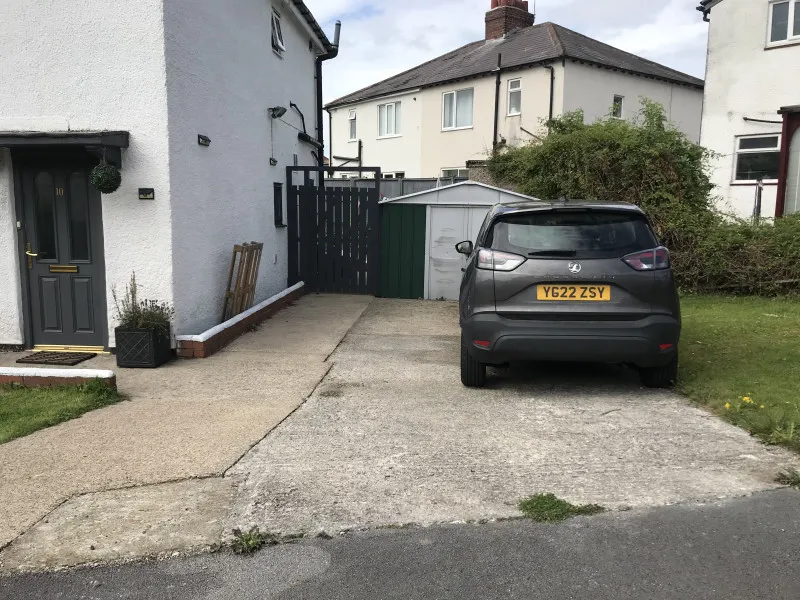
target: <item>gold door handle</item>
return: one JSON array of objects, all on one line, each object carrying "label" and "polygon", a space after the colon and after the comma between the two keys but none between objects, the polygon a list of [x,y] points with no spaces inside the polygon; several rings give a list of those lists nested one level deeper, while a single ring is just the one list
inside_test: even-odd
[{"label": "gold door handle", "polygon": [[29,271],[33,266],[33,262],[31,258],[38,257],[38,253],[33,253],[31,248],[31,244],[27,242],[25,254],[27,255],[27,264]]}]

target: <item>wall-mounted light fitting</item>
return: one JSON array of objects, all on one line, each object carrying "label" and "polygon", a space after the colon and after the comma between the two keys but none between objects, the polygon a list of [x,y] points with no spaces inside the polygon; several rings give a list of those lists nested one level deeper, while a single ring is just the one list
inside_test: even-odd
[{"label": "wall-mounted light fitting", "polygon": [[287,107],[277,106],[269,109],[268,111],[270,118],[276,119],[282,117],[287,111]]}]

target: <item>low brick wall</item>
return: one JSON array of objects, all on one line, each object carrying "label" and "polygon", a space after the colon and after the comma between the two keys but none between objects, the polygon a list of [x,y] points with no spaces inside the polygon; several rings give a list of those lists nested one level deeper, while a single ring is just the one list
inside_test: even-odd
[{"label": "low brick wall", "polygon": [[250,327],[259,324],[286,306],[300,298],[305,294],[304,284],[300,283],[240,314],[226,322],[202,334],[194,336],[177,336],[177,355],[182,358],[207,358],[228,345],[248,331]]},{"label": "low brick wall", "polygon": [[0,369],[0,385],[15,384],[27,387],[58,387],[83,385],[94,379],[98,379],[112,389],[116,389],[116,377],[114,371],[83,369],[64,369],[4,367]]}]

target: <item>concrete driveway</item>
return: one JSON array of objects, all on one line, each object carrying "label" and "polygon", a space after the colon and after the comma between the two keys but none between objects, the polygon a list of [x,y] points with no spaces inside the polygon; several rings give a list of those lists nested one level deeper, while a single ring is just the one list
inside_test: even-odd
[{"label": "concrete driveway", "polygon": [[598,503],[612,509],[653,506],[739,496],[776,487],[773,481],[778,470],[798,462],[789,452],[764,446],[739,429],[690,404],[674,393],[642,389],[635,373],[612,367],[542,365],[494,373],[487,390],[467,390],[459,382],[459,336],[456,305],[451,303],[386,300],[374,299],[332,356],[333,367],[306,403],[227,473],[239,487],[228,527],[256,525],[273,532],[326,531],[415,523],[424,524],[518,516],[516,501],[534,493],[551,492],[576,503]]},{"label": "concrete driveway", "polygon": [[[330,368],[327,359],[369,303],[369,298],[353,296],[306,296],[262,324],[259,330],[241,337],[219,354],[204,360],[178,360],[155,370],[117,370],[118,385],[127,400],[0,446],[0,571],[61,566],[152,555],[177,550],[202,549],[217,543],[223,534],[222,523],[233,494],[230,482],[221,476],[267,433],[305,401]],[[99,356],[80,367],[116,369],[113,356]],[[15,354],[0,355],[0,364],[14,364]]]}]

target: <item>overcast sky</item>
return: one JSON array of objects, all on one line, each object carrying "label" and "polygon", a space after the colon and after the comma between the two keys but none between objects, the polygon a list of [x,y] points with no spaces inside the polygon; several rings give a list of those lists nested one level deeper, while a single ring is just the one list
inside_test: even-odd
[{"label": "overcast sky", "polygon": [[[484,17],[491,0],[304,0],[332,40],[335,20],[341,19],[343,26],[339,57],[325,64],[324,97],[327,102],[415,66],[484,36]],[[617,47],[698,77],[704,77],[707,27],[696,8],[699,0],[537,0],[537,23],[551,21]]]}]

